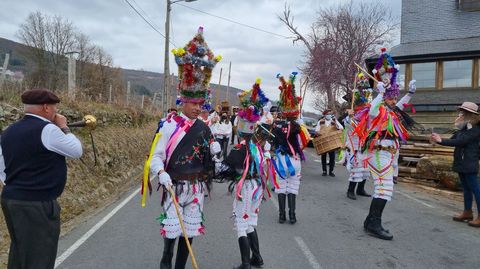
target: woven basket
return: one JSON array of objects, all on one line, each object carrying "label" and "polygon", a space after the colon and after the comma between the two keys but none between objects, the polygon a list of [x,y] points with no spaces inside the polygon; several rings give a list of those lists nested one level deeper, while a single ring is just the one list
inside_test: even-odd
[{"label": "woven basket", "polygon": [[343,130],[338,130],[334,127],[332,128],[325,128],[326,130],[320,132],[319,136],[315,137],[313,141],[313,144],[318,155],[321,155],[328,152],[336,150],[343,147],[345,143],[342,143],[342,140]]}]

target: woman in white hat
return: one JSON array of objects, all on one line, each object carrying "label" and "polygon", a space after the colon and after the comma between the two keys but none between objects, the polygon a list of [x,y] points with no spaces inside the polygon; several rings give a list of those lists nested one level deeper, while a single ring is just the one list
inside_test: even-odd
[{"label": "woman in white hat", "polygon": [[[461,222],[468,221],[469,226],[480,227],[480,189],[477,178],[479,167],[480,150],[479,146],[480,140],[480,116],[478,112],[478,105],[471,102],[465,102],[458,108],[459,114],[455,121],[455,127],[459,129],[450,139],[442,139],[437,133],[432,133],[432,140],[442,145],[455,147],[454,154],[453,171],[458,172],[464,191],[464,211],[459,215],[453,217],[453,220]],[[473,198],[475,198],[477,204],[477,208],[479,213],[474,221],[472,209]]]}]

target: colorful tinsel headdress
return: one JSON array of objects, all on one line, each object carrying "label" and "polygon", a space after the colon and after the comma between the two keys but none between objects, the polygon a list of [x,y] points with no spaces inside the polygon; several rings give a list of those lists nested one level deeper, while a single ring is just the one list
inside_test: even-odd
[{"label": "colorful tinsel headdress", "polygon": [[356,79],[356,89],[354,89],[354,106],[360,106],[365,104],[368,103],[370,96],[371,96],[372,90],[370,89],[370,85],[368,77],[367,77],[361,72],[359,73],[358,73],[355,79]]},{"label": "colorful tinsel headdress", "polygon": [[386,91],[384,97],[385,99],[390,98],[397,98],[399,95],[399,86],[397,83],[397,75],[399,70],[399,66],[395,64],[395,63],[389,54],[387,53],[385,48],[381,48],[381,54],[372,72],[377,80],[384,82]]},{"label": "colorful tinsel headdress", "polygon": [[179,83],[178,88],[180,92],[180,98],[181,102],[204,103],[209,94],[208,90],[213,68],[221,60],[221,56],[214,56],[213,52],[209,49],[207,44],[204,39],[203,34],[203,27],[199,27],[197,34],[194,37],[185,47],[177,49],[173,49],[172,52],[175,56],[175,60],[178,66]]},{"label": "colorful tinsel headdress", "polygon": [[262,113],[262,109],[269,101],[260,87],[261,79],[257,78],[254,85],[253,84],[252,89],[244,91],[238,94],[239,99],[240,103],[240,108],[238,112],[239,121],[238,126],[238,131],[242,133],[251,134],[254,132],[254,127],[256,122],[260,120]]},{"label": "colorful tinsel headdress", "polygon": [[292,72],[287,83],[284,77],[277,73],[277,78],[280,80],[281,84],[279,87],[280,91],[280,99],[278,104],[283,118],[298,118],[300,113],[300,109],[299,104],[302,98],[296,96],[295,87],[295,79],[298,72]]}]

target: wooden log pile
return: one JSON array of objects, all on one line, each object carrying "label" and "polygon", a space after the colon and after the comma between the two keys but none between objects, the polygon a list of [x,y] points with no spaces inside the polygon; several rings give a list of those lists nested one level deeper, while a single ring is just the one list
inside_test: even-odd
[{"label": "wooden log pile", "polygon": [[424,136],[414,136],[405,144],[401,145],[400,149],[399,168],[399,176],[412,178],[418,181],[432,181],[446,188],[454,190],[458,190],[460,186],[458,174],[452,171],[454,147],[446,147],[430,143],[429,135]]}]

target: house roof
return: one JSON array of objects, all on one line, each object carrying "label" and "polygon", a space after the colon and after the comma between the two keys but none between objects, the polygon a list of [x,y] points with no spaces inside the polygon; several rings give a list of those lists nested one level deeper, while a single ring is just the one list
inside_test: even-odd
[{"label": "house roof", "polygon": [[[479,57],[480,55],[480,37],[473,37],[471,38],[454,39],[444,40],[428,41],[424,42],[404,43],[398,45],[390,49],[389,53],[394,59],[396,63],[429,61],[433,59],[457,59]],[[375,55],[366,59],[367,65],[377,60],[379,55]]]}]

